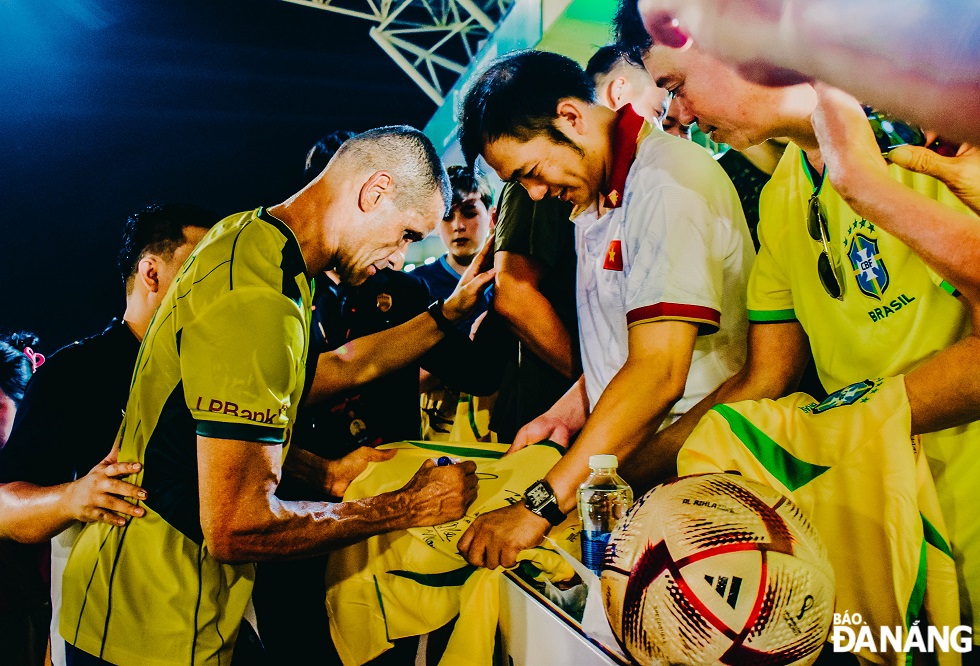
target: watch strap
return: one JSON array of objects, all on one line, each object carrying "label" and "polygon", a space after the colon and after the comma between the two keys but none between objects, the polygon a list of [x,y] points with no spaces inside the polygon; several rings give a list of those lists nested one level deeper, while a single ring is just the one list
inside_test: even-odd
[{"label": "watch strap", "polygon": [[[541,479],[530,486],[525,493],[525,506],[533,513],[547,520],[553,526],[559,525],[565,521],[566,516],[559,508],[557,499],[549,483],[545,480]],[[536,486],[540,485],[547,490],[550,498],[540,505],[534,508],[527,498],[527,493]]]},{"label": "watch strap", "polygon": [[552,526],[557,526],[565,522],[566,516],[560,509],[557,502],[557,498],[542,507],[540,515],[544,518],[547,519]]},{"label": "watch strap", "polygon": [[444,299],[440,298],[429,305],[427,309],[428,314],[432,317],[436,324],[437,328],[445,334],[449,334],[455,330],[455,326],[446,318],[443,311]]}]

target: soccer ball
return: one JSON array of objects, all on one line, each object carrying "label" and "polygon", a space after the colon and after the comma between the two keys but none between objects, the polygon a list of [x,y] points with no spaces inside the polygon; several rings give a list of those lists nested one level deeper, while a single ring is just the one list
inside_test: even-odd
[{"label": "soccer ball", "polygon": [[733,474],[706,474],[683,477],[664,483],[640,498],[615,528],[606,551],[601,581],[607,617],[617,638],[637,663],[644,665],[725,663],[761,666],[809,664],[815,661],[830,630],[835,598],[835,578],[822,542],[800,510],[776,490]]}]

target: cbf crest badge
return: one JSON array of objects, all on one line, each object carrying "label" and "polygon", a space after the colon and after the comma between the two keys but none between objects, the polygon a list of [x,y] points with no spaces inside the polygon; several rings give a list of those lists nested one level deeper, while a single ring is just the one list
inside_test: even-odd
[{"label": "cbf crest badge", "polygon": [[871,298],[882,301],[882,296],[888,287],[890,281],[889,274],[884,262],[879,253],[878,240],[870,238],[858,232],[851,239],[847,255],[851,263],[857,285],[861,292]]},{"label": "cbf crest badge", "polygon": [[818,414],[828,411],[834,408],[854,404],[860,400],[867,401],[865,398],[868,394],[877,392],[877,388],[881,382],[880,378],[878,381],[866,380],[859,382],[843,388],[829,395],[818,405],[812,408],[811,413]]}]

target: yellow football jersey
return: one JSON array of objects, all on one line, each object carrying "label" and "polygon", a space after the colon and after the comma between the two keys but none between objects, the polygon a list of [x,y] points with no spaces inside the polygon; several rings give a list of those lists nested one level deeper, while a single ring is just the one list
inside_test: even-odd
[{"label": "yellow football jersey", "polygon": [[311,295],[302,254],[291,229],[261,209],[227,218],[216,224],[183,266],[150,325],[140,351],[120,436],[119,460],[139,461],[144,465],[132,481],[146,489],[145,514],[120,528],[101,523],[87,523],[74,545],[65,570],[60,630],[63,637],[78,648],[112,663],[163,666],[228,663],[252,589],[254,564],[221,564],[210,555],[200,524],[196,435],[274,444],[285,444],[302,392],[309,331]]},{"label": "yellow football jersey", "polygon": [[[834,189],[827,177],[819,188],[819,202],[826,218],[832,259],[842,265],[845,282],[842,302],[828,296],[820,282],[816,265],[823,246],[807,233],[808,203],[815,187],[801,151],[790,143],[760,198],[760,251],[749,280],[747,304],[750,322],[761,323],[798,320],[807,332],[819,377],[827,391],[834,391],[869,376],[892,376],[906,372],[918,363],[962,338],[969,328],[967,313],[952,294],[955,289],[934,273],[902,242],[854,213]],[[891,177],[926,196],[958,210],[969,210],[938,180],[891,165]]]},{"label": "yellow football jersey", "polygon": [[[494,636],[499,606],[499,571],[472,567],[459,554],[456,544],[477,515],[520,501],[526,488],[546,474],[564,450],[548,441],[530,446],[504,458],[507,444],[408,442],[379,447],[398,449],[398,454],[389,461],[371,464],[350,486],[343,499],[350,501],[401,488],[415,473],[424,460],[444,456],[475,461],[479,480],[478,497],[461,520],[432,527],[414,528],[376,536],[332,553],[327,569],[327,607],[333,640],[345,666],[361,665],[392,647],[391,640],[430,633],[459,616],[441,663],[450,666],[482,666],[492,663]],[[553,580],[568,580],[575,573],[559,554],[543,546],[522,552],[518,558],[523,565]],[[560,547],[576,554],[581,525],[574,514],[549,534]]]},{"label": "yellow football jersey", "polygon": [[[820,534],[828,550],[837,580],[836,613],[860,614],[877,636],[880,627],[908,627],[924,613],[930,625],[956,627],[960,622],[956,575],[950,547],[932,479],[918,439],[910,437],[911,413],[902,376],[863,381],[839,390],[820,403],[800,392],[777,401],[765,400],[715,406],[702,420],[678,454],[679,474],[733,471],[775,488],[793,500]],[[859,654],[872,663],[905,664],[905,654],[864,651]],[[942,664],[959,664],[959,653],[938,654]]]},{"label": "yellow football jersey", "polygon": [[[929,268],[905,244],[854,213],[834,189],[827,177],[818,186],[820,206],[826,217],[832,259],[841,265],[844,278],[843,301],[834,300],[826,293],[818,278],[817,261],[823,245],[811,238],[807,229],[808,202],[815,189],[813,176],[798,148],[790,144],[760,199],[760,252],[750,276],[748,294],[749,321],[757,324],[798,320],[808,335],[819,378],[827,391],[835,391],[869,376],[884,377],[903,374],[963,337],[969,329],[967,313],[955,297],[955,289]],[[972,623],[980,641],[980,519],[965,507],[974,504],[974,488],[980,476],[980,457],[973,453],[980,444],[980,422],[924,436],[922,440],[948,526],[964,601],[964,623]],[[914,190],[953,209],[973,214],[938,180],[889,165],[890,176]]]}]

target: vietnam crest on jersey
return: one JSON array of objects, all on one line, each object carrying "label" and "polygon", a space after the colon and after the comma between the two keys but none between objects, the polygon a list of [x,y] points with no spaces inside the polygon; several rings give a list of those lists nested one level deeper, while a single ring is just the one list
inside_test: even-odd
[{"label": "vietnam crest on jersey", "polygon": [[888,271],[883,260],[880,256],[877,239],[871,239],[859,232],[852,237],[847,255],[851,263],[857,285],[861,292],[867,296],[882,301],[882,296],[888,287],[890,280]]},{"label": "vietnam crest on jersey", "polygon": [[622,255],[622,247],[621,240],[617,239],[611,241],[606,253],[603,265],[604,270],[624,271],[624,267]]}]

